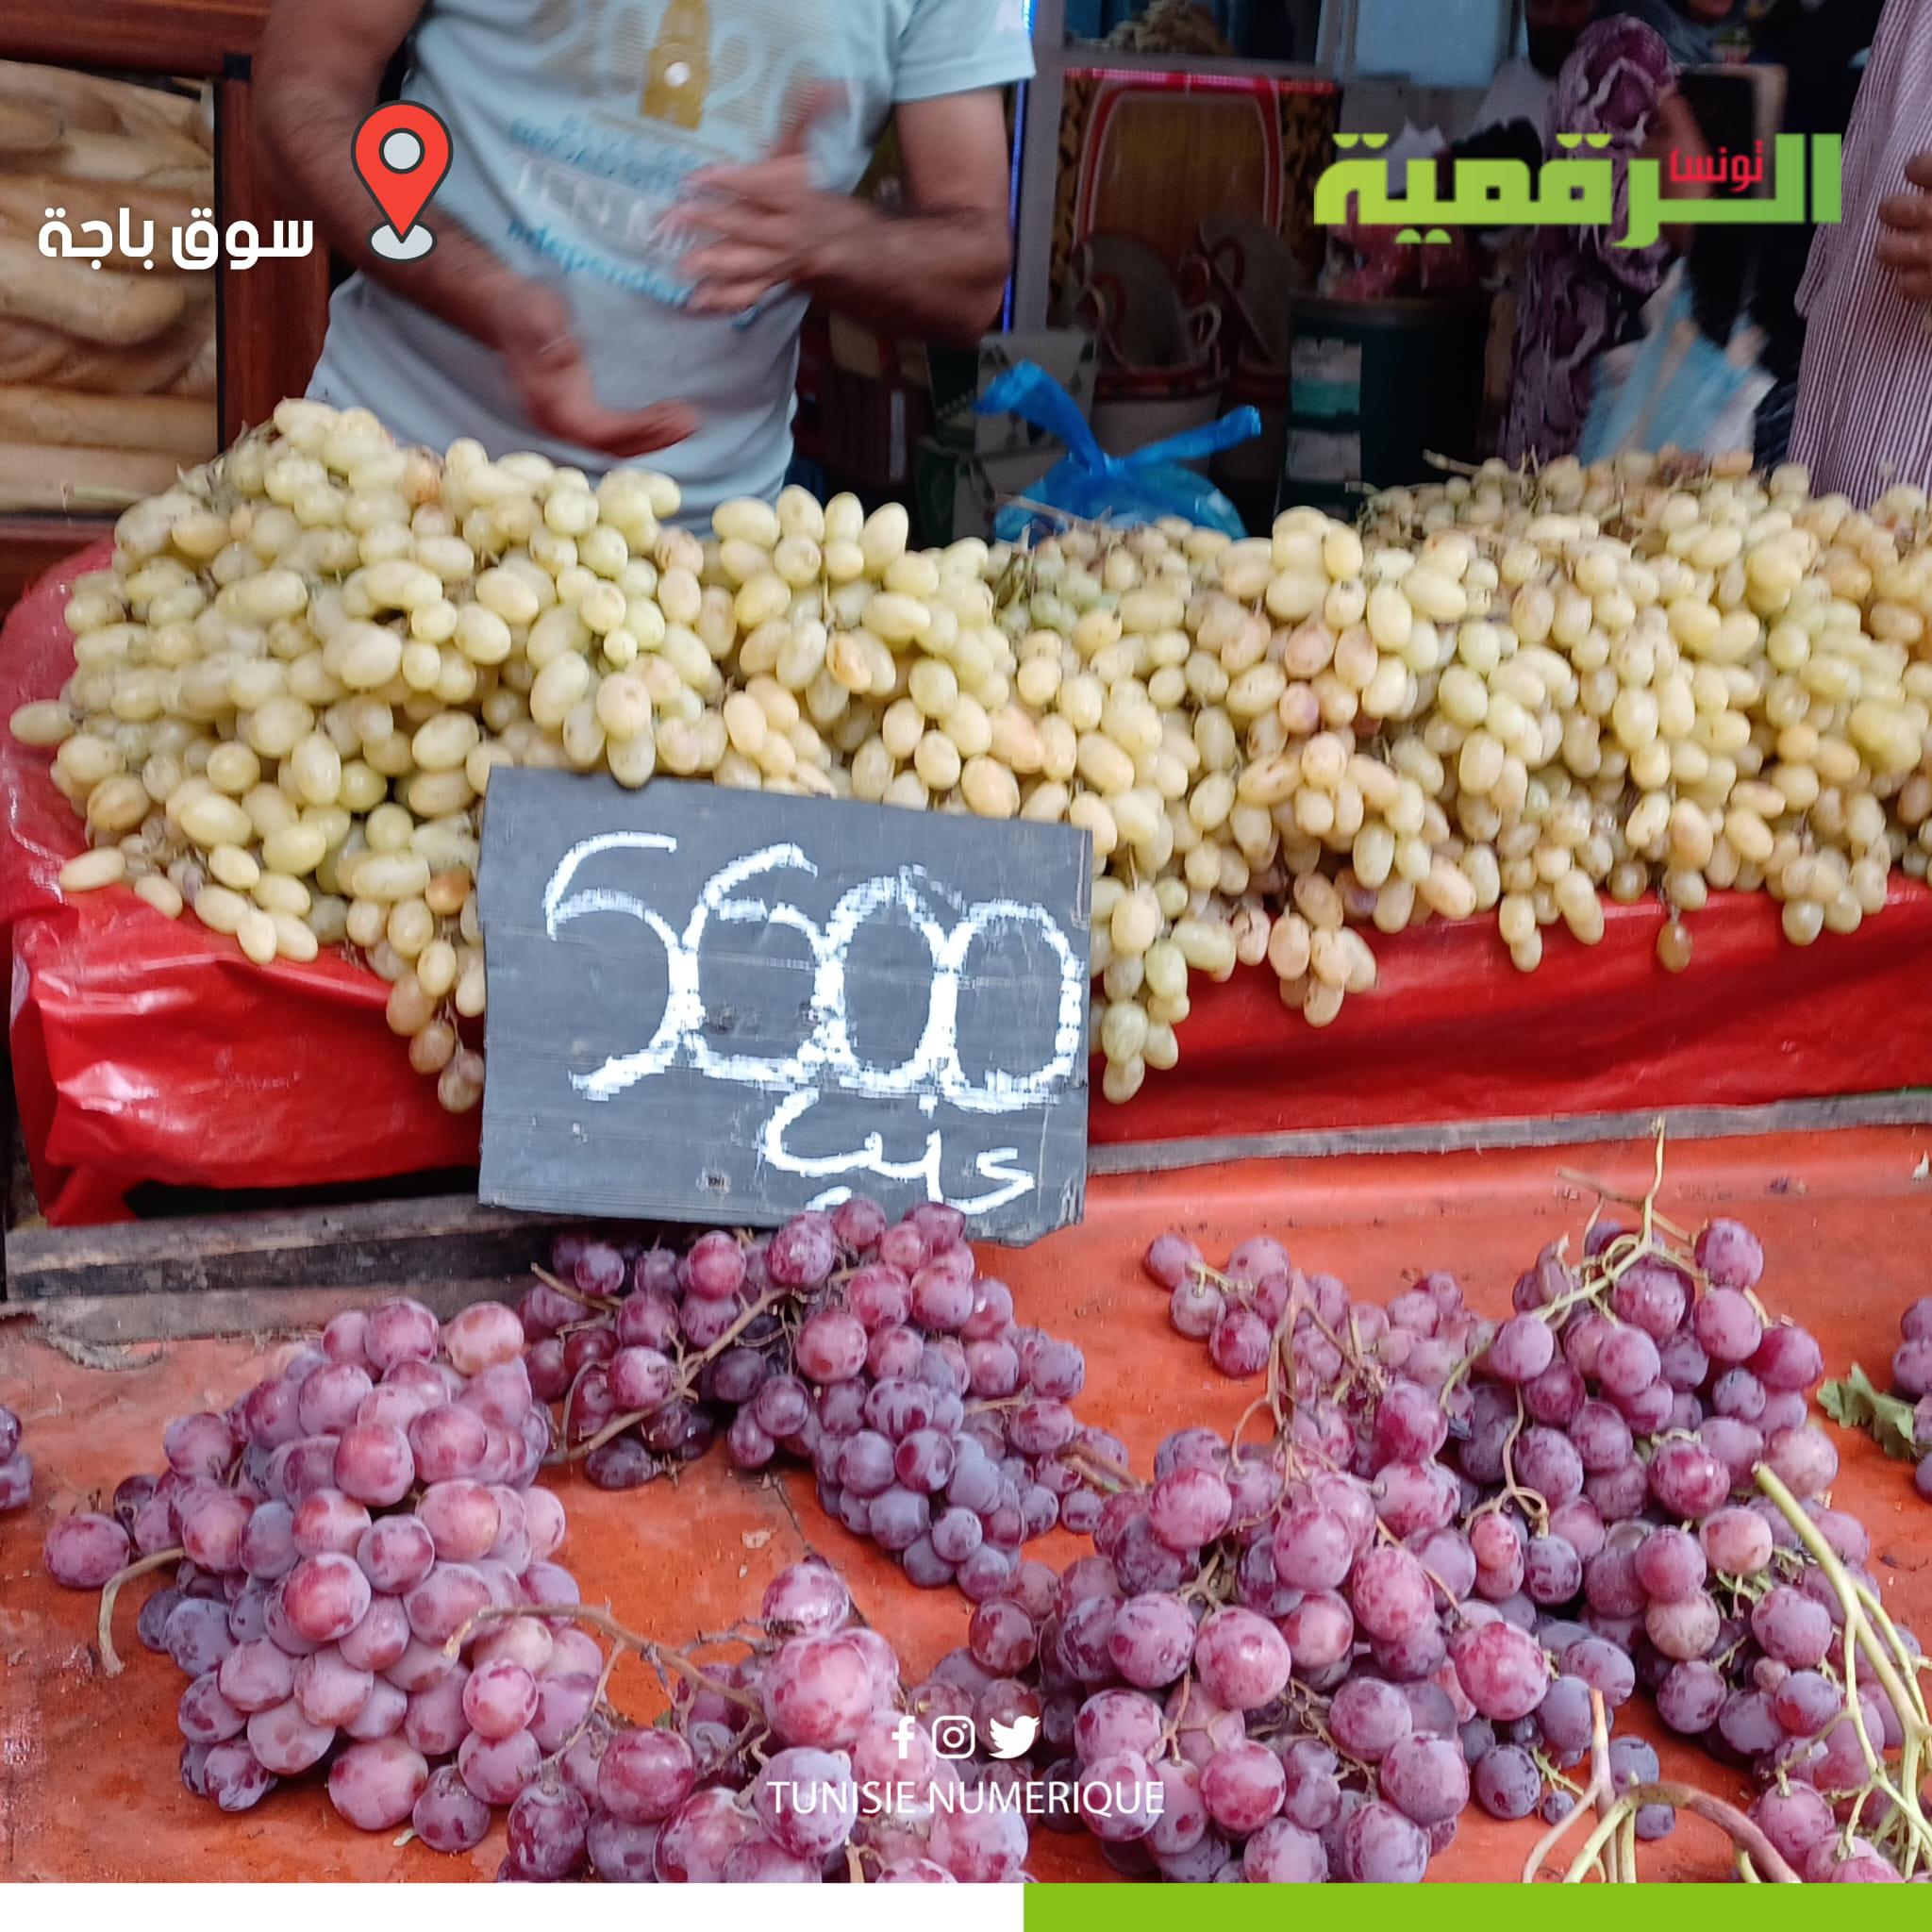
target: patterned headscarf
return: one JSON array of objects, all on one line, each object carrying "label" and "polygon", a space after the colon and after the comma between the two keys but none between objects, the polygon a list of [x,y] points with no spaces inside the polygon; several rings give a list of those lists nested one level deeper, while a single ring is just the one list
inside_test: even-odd
[{"label": "patterned headscarf", "polygon": [[[1588,415],[1596,358],[1622,341],[1663,277],[1671,250],[1663,238],[1641,251],[1622,249],[1615,239],[1628,232],[1629,177],[1618,168],[1613,222],[1607,226],[1538,229],[1519,307],[1514,381],[1500,453],[1511,464],[1532,455],[1545,460],[1575,451]],[[1674,83],[1675,72],[1664,42],[1652,28],[1625,17],[1613,17],[1587,28],[1558,78],[1551,111],[1548,155],[1559,158],[1556,134],[1608,135],[1608,147],[1585,149],[1585,155],[1627,162],[1639,153],[1659,105]]]},{"label": "patterned headscarf", "polygon": [[1675,69],[1663,40],[1653,28],[1625,16],[1599,21],[1585,31],[1558,77],[1549,125],[1552,131],[1551,155],[1556,155],[1554,133],[1607,134],[1613,137],[1608,150],[1591,150],[1626,158],[1638,152],[1658,105],[1674,82]]}]

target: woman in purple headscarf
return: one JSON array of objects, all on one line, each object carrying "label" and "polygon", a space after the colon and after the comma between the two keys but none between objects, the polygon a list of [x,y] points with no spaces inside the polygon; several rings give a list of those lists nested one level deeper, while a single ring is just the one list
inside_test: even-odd
[{"label": "woman in purple headscarf", "polygon": [[1514,355],[1515,378],[1499,453],[1507,462],[1546,461],[1575,453],[1589,414],[1596,358],[1624,339],[1665,275],[1671,252],[1667,241],[1635,252],[1614,245],[1626,229],[1628,209],[1624,165],[1639,155],[1675,78],[1666,44],[1651,27],[1621,16],[1600,21],[1586,31],[1560,75],[1551,112],[1547,156],[1561,158],[1556,134],[1609,135],[1608,148],[1583,150],[1590,158],[1608,158],[1617,164],[1616,221],[1609,228],[1540,229],[1533,245],[1521,300]]}]

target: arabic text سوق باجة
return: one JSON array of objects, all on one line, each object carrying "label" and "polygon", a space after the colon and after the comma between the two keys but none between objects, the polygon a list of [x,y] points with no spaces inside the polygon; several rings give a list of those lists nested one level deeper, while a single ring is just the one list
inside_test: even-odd
[{"label": "arabic text \u0633\u0648\u0642 \u0628\u0627\u062c\u0629", "polygon": [[[242,271],[262,260],[304,258],[314,251],[312,221],[275,221],[266,242],[252,222],[232,222],[225,234],[214,223],[211,208],[192,208],[190,223],[171,229],[168,256],[175,267],[185,272],[205,272],[220,262]],[[145,271],[155,267],[156,241],[152,220],[134,221],[130,208],[120,209],[118,225],[98,219],[69,226],[65,207],[49,206],[37,239],[38,251],[50,259],[87,260],[96,271],[107,261],[130,269],[137,260]]]}]

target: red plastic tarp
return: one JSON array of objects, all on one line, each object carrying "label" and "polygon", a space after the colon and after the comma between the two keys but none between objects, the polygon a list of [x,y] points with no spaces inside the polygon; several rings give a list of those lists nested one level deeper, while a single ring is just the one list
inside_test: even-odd
[{"label": "red plastic tarp", "polygon": [[[1178,1071],[1156,1075],[1129,1107],[1093,1104],[1091,1138],[1108,1143],[1769,1101],[1932,1086],[1932,1011],[1923,962],[1932,958],[1932,892],[1900,880],[1885,913],[1854,935],[1796,950],[1780,938],[1776,907],[1760,895],[1724,896],[1695,921],[1691,970],[1673,977],[1655,962],[1656,908],[1610,908],[1606,941],[1593,950],[1553,933],[1542,970],[1517,974],[1487,920],[1375,940],[1382,984],[1319,1032],[1282,1008],[1267,972],[1241,972],[1226,987],[1197,985]],[[44,1212],[57,1225],[123,1216],[123,1194],[142,1181],[233,1190],[354,1182],[473,1163],[477,1122],[446,1117],[384,1025],[382,983],[340,958],[261,969],[190,918],[172,924],[121,888],[61,902],[54,875],[84,843],[78,821],[50,783],[45,758],[0,734],[0,772],[10,836],[0,848],[0,924],[12,928],[11,1048],[25,1135]],[[73,576],[104,561],[95,550],[55,572],[16,608],[0,635],[0,709],[56,692],[72,665],[60,610]]]},{"label": "red plastic tarp", "polygon": [[[82,1224],[126,1217],[123,1194],[143,1181],[229,1190],[290,1188],[358,1181],[475,1163],[478,1119],[447,1116],[383,1022],[387,987],[367,970],[326,953],[312,964],[253,965],[236,943],[186,917],[173,923],[123,887],[62,899],[56,881],[61,864],[86,845],[81,824],[50,781],[48,754],[21,746],[0,729],[0,774],[8,835],[0,846],[0,927],[11,928],[9,1042],[22,1126],[42,1211],[54,1224]],[[0,635],[0,710],[57,693],[73,662],[61,612],[73,577],[108,560],[104,545],[48,574],[13,610]]]}]

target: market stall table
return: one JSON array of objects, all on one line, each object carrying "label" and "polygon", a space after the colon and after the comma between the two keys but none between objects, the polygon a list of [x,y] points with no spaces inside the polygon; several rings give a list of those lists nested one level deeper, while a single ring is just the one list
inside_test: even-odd
[{"label": "market stall table", "polygon": [[[241,1818],[190,1798],[177,1782],[174,1707],[184,1680],[133,1639],[138,1583],[117,1618],[126,1673],[108,1681],[92,1651],[95,1598],[55,1588],[39,1562],[46,1520],[158,1460],[160,1429],[175,1413],[226,1403],[259,1377],[267,1346],[260,1339],[130,1349],[110,1367],[75,1362],[34,1341],[25,1322],[0,1325],[0,1399],[21,1412],[37,1469],[33,1502],[0,1524],[0,1879],[487,1879],[502,1857],[502,1825],[469,1857],[451,1859],[349,1828],[312,1780],[282,1789]],[[1257,1390],[1218,1376],[1201,1346],[1176,1336],[1139,1258],[1155,1233],[1184,1230],[1213,1258],[1256,1230],[1277,1233],[1303,1265],[1340,1274],[1357,1294],[1384,1299],[1420,1271],[1453,1270],[1484,1313],[1507,1311],[1511,1283],[1546,1241],[1582,1228],[1591,1199],[1566,1166],[1635,1192],[1649,1179],[1647,1145],[1579,1150],[1252,1162],[1093,1183],[1085,1224],[999,1261],[1024,1320],[1077,1341],[1088,1357],[1081,1414],[1121,1435],[1143,1473],[1162,1437],[1187,1424],[1230,1427]],[[819,1511],[808,1473],[747,1478],[717,1450],[677,1480],[606,1494],[570,1474],[558,1485],[571,1519],[563,1554],[591,1603],[608,1601],[625,1624],[675,1642],[742,1617],[778,1568],[815,1548],[845,1573],[860,1607],[919,1673],[963,1641],[967,1607],[956,1591],[919,1592],[882,1551],[851,1537]],[[1836,1376],[1856,1358],[1882,1378],[1903,1306],[1927,1291],[1924,1257],[1932,1248],[1932,1127],[1775,1136],[1673,1147],[1661,1205],[1689,1226],[1725,1212],[1756,1228],[1769,1256],[1761,1298],[1812,1328]],[[1909,1472],[1865,1439],[1832,1430],[1844,1462],[1833,1500],[1866,1524],[1887,1607],[1922,1635],[1932,1630],[1932,1508],[1914,1495]],[[1498,1824],[1472,1809],[1434,1879],[1513,1878],[1540,1826]],[[1641,1854],[1648,1877],[1726,1876],[1724,1842],[1692,1820]],[[1036,1829],[1031,1868],[1043,1880],[1108,1877],[1093,1840]],[[1666,1771],[1737,1794],[1737,1775],[1661,1736]],[[643,1666],[627,1663],[613,1680],[616,1701],[641,1717],[657,1707]],[[1062,1533],[1030,1546],[1029,1555],[1064,1564],[1079,1546]]]},{"label": "market stall table", "polygon": [[[1657,1108],[1732,1107],[1932,1086],[1932,1005],[1923,998],[1922,962],[1932,941],[1932,891],[1895,874],[1889,906],[1857,933],[1797,949],[1780,936],[1779,907],[1764,894],[1720,894],[1691,922],[1696,948],[1690,971],[1672,976],[1656,962],[1660,905],[1607,906],[1605,941],[1590,949],[1555,928],[1542,970],[1525,976],[1512,967],[1490,915],[1377,940],[1379,986],[1320,1030],[1282,1008],[1273,974],[1253,968],[1218,986],[1198,975],[1177,1070],[1154,1075],[1124,1108],[1101,1102],[1096,1060],[1091,1136],[1112,1155],[1122,1144],[1595,1114]],[[448,1116],[382,1022],[385,984],[332,949],[312,963],[251,964],[236,942],[187,918],[170,922],[125,888],[63,897],[54,880],[85,843],[84,828],[52,784],[46,755],[0,735],[7,839],[0,840],[0,923],[12,953],[9,1041],[25,1138],[42,1211],[55,1227],[126,1219],[125,1193],[142,1183],[227,1191],[338,1185],[475,1165],[478,1116]],[[73,661],[60,609],[75,576],[107,561],[96,549],[51,573],[0,629],[0,714],[58,691]]]}]

